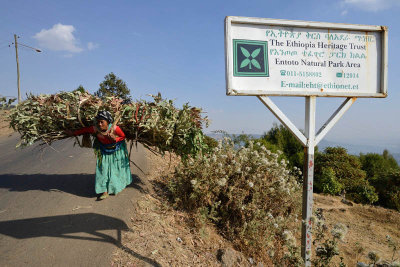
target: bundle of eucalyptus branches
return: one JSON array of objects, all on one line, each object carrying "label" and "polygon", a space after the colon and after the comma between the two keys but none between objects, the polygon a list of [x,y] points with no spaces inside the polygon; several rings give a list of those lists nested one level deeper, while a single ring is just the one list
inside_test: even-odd
[{"label": "bundle of eucalyptus branches", "polygon": [[11,127],[21,135],[21,142],[16,146],[27,146],[37,142],[50,145],[54,141],[70,137],[64,131],[69,130],[74,131],[95,124],[95,117],[99,110],[107,110],[112,114],[116,123],[124,132],[128,141],[139,142],[152,151],[162,153],[166,151],[171,151],[181,156],[194,155],[206,147],[203,138],[202,127],[208,125],[208,117],[201,117],[201,109],[186,104],[180,109],[176,108],[172,100],[163,99],[160,94],[153,96],[153,101],[138,100],[127,103],[123,100],[115,97],[101,99],[87,92],[76,90],[72,92],[62,92],[51,95],[29,95],[26,101],[19,104],[12,111],[9,117]]}]

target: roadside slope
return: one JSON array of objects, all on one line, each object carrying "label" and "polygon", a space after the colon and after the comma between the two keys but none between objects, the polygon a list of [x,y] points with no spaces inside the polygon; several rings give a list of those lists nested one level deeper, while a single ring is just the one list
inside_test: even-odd
[{"label": "roadside slope", "polygon": [[[161,191],[143,197],[134,204],[135,210],[131,215],[131,231],[123,236],[123,244],[127,247],[140,251],[141,254],[158,262],[163,266],[220,266],[221,262],[217,258],[217,252],[221,249],[229,249],[233,246],[217,233],[212,226],[207,226],[200,229],[196,229],[186,213],[173,209],[163,196]],[[322,208],[326,223],[330,229],[337,223],[344,223],[348,228],[348,232],[343,242],[339,245],[341,253],[347,266],[355,266],[357,261],[368,262],[367,257],[368,252],[375,251],[384,259],[392,259],[392,250],[388,247],[385,235],[389,235],[400,244],[400,213],[396,211],[373,206],[363,205],[352,203],[352,206],[342,203],[340,197],[336,197],[314,194],[314,210]],[[172,172],[177,161],[173,156],[171,162],[169,156],[162,157],[149,154],[148,158],[151,171],[148,178],[155,186],[160,178],[168,173]],[[146,266],[145,262],[131,256],[122,249],[115,249],[112,265],[119,266]],[[249,259],[240,254],[238,261],[239,266],[245,266],[249,264]],[[230,257],[233,261],[236,256]],[[269,266],[267,262],[263,266]]]},{"label": "roadside slope", "polygon": [[[314,194],[314,200],[315,202],[314,209],[319,208],[323,210],[323,214],[328,225],[332,226],[337,223],[344,223],[348,228],[348,232],[344,241],[339,247],[343,257],[345,258],[345,263],[349,266],[355,266],[357,261],[368,262],[367,257],[368,252],[373,251],[377,252],[381,259],[390,260],[394,251],[387,246],[386,235],[390,236],[400,244],[400,213],[394,210],[387,209],[380,207],[351,203],[352,206],[342,203],[340,197],[337,197]],[[397,260],[400,256],[400,251],[397,251]]]}]

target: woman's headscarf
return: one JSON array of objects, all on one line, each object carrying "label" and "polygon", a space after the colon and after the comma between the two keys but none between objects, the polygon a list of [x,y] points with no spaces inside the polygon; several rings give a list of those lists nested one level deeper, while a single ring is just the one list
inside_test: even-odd
[{"label": "woman's headscarf", "polygon": [[96,117],[97,122],[99,120],[105,120],[109,123],[112,123],[113,121],[113,119],[110,112],[106,111],[99,111]]}]

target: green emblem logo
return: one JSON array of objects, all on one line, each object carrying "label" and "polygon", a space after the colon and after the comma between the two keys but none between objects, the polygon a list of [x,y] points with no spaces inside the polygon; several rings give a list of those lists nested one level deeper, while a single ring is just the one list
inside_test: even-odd
[{"label": "green emblem logo", "polygon": [[237,40],[233,40],[234,62],[234,76],[262,77],[269,77],[268,66],[267,45],[266,41]]}]

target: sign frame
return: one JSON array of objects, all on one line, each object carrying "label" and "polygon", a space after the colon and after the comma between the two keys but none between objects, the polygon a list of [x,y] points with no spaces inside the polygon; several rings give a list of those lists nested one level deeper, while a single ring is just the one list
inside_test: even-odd
[{"label": "sign frame", "polygon": [[[307,96],[330,97],[360,97],[383,98],[387,97],[388,47],[388,28],[384,26],[362,25],[356,24],[332,23],[305,21],[300,21],[276,19],[227,16],[225,19],[225,63],[226,85],[226,95],[245,95],[260,96],[264,95],[273,96]],[[375,93],[336,92],[319,90],[317,91],[309,92],[298,90],[294,91],[266,90],[262,88],[255,90],[243,90],[236,88],[232,85],[233,83],[234,72],[233,67],[233,58],[232,29],[232,24],[239,24],[286,27],[318,29],[325,30],[341,30],[354,31],[377,32],[381,34],[381,50],[379,92]]]},{"label": "sign frame", "polygon": [[[226,95],[237,95],[256,96],[297,139],[304,146],[303,188],[302,209],[301,254],[304,261],[304,266],[311,267],[312,245],[312,224],[314,173],[314,153],[315,147],[359,97],[382,98],[387,97],[388,43],[388,30],[386,26],[378,26],[300,21],[227,16],[225,20],[225,45]],[[366,91],[360,93],[336,92],[320,90],[311,91],[266,91],[261,88],[257,90],[238,90],[232,87],[232,77],[249,78],[268,78],[270,75],[246,75],[246,72],[261,72],[270,66],[262,68],[260,63],[266,63],[260,55],[261,51],[268,53],[259,43],[264,42],[268,44],[266,40],[244,40],[239,48],[235,47],[237,53],[233,56],[233,46],[234,40],[231,36],[231,23],[253,25],[307,28],[313,29],[344,30],[362,32],[380,32],[381,47],[380,60],[376,62],[381,66],[376,70],[380,80],[376,80],[375,93]],[[290,120],[275,104],[269,96],[296,96],[305,98],[305,123],[304,132],[300,131]],[[343,102],[320,129],[316,133],[316,103],[317,97],[346,97]],[[235,57],[240,64],[235,66],[235,70],[242,68],[250,68],[241,71],[243,75],[234,75],[233,61]],[[252,66],[259,69],[250,71]],[[242,54],[239,62],[237,55]],[[256,41],[252,46],[251,41]],[[246,86],[250,84],[244,82]],[[253,83],[250,87],[254,87]]]}]

